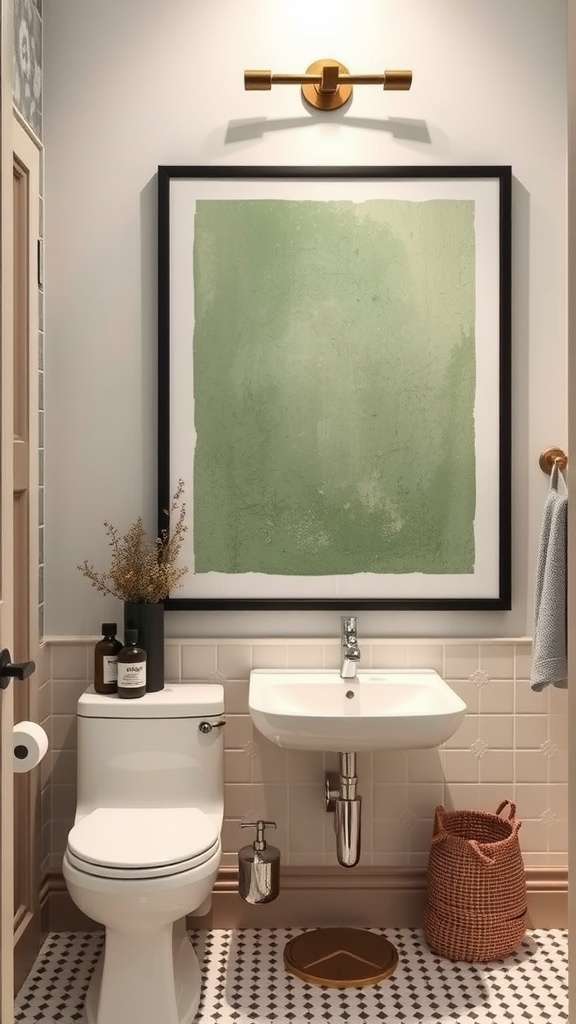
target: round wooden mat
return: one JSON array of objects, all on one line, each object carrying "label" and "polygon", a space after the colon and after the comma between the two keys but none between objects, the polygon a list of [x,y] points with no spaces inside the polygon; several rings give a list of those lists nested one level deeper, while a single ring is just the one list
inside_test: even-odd
[{"label": "round wooden mat", "polygon": [[309,983],[336,988],[359,987],[371,985],[386,979],[392,975],[398,963],[398,955],[394,946],[384,937],[361,929],[347,928],[321,928],[302,933],[288,942],[284,950],[284,963],[288,972]]}]

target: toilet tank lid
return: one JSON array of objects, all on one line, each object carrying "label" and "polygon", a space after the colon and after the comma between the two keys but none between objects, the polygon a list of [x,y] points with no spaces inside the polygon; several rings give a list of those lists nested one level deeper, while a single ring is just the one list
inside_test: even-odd
[{"label": "toilet tank lid", "polygon": [[118,698],[117,694],[109,695],[96,694],[92,685],[80,696],[78,703],[78,715],[84,717],[128,719],[145,718],[155,719],[168,718],[203,717],[207,715],[221,715],[224,711],[224,689],[220,683],[176,683],[167,685],[163,690],[144,694],[143,698],[133,699]]}]

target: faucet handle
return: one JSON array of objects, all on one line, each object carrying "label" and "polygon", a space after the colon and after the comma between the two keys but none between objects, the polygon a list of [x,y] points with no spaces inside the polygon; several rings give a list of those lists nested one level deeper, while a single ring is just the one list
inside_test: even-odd
[{"label": "faucet handle", "polygon": [[342,637],[345,638],[351,634],[356,635],[357,629],[357,620],[356,616],[342,616],[341,620],[342,630]]}]

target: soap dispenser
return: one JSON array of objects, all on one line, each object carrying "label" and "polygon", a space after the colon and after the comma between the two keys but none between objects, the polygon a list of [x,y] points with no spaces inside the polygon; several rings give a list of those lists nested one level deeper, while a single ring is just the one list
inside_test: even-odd
[{"label": "soap dispenser", "polygon": [[243,847],[238,853],[239,867],[239,893],[244,900],[251,904],[264,904],[273,901],[279,895],[280,869],[280,851],[276,847],[268,845],[265,838],[265,827],[271,827],[276,828],[276,822],[259,820],[255,822],[241,822],[241,827],[256,827],[256,839],[252,845]]}]

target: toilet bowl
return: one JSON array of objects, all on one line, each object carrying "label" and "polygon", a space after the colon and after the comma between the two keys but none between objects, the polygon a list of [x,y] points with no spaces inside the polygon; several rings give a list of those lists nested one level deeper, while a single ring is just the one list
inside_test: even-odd
[{"label": "toilet bowl", "polygon": [[[86,1024],[192,1024],[200,1000],[200,967],[186,931],[185,916],[201,907],[210,895],[220,865],[223,788],[221,718],[224,696],[220,685],[182,684],[131,702],[93,694],[90,690],[80,698],[78,709],[78,801],[75,825],[70,832],[62,870],[71,898],[81,911],[106,927],[104,949],[87,994],[85,1010]],[[127,715],[126,704],[143,706],[129,709],[134,717]]]}]

